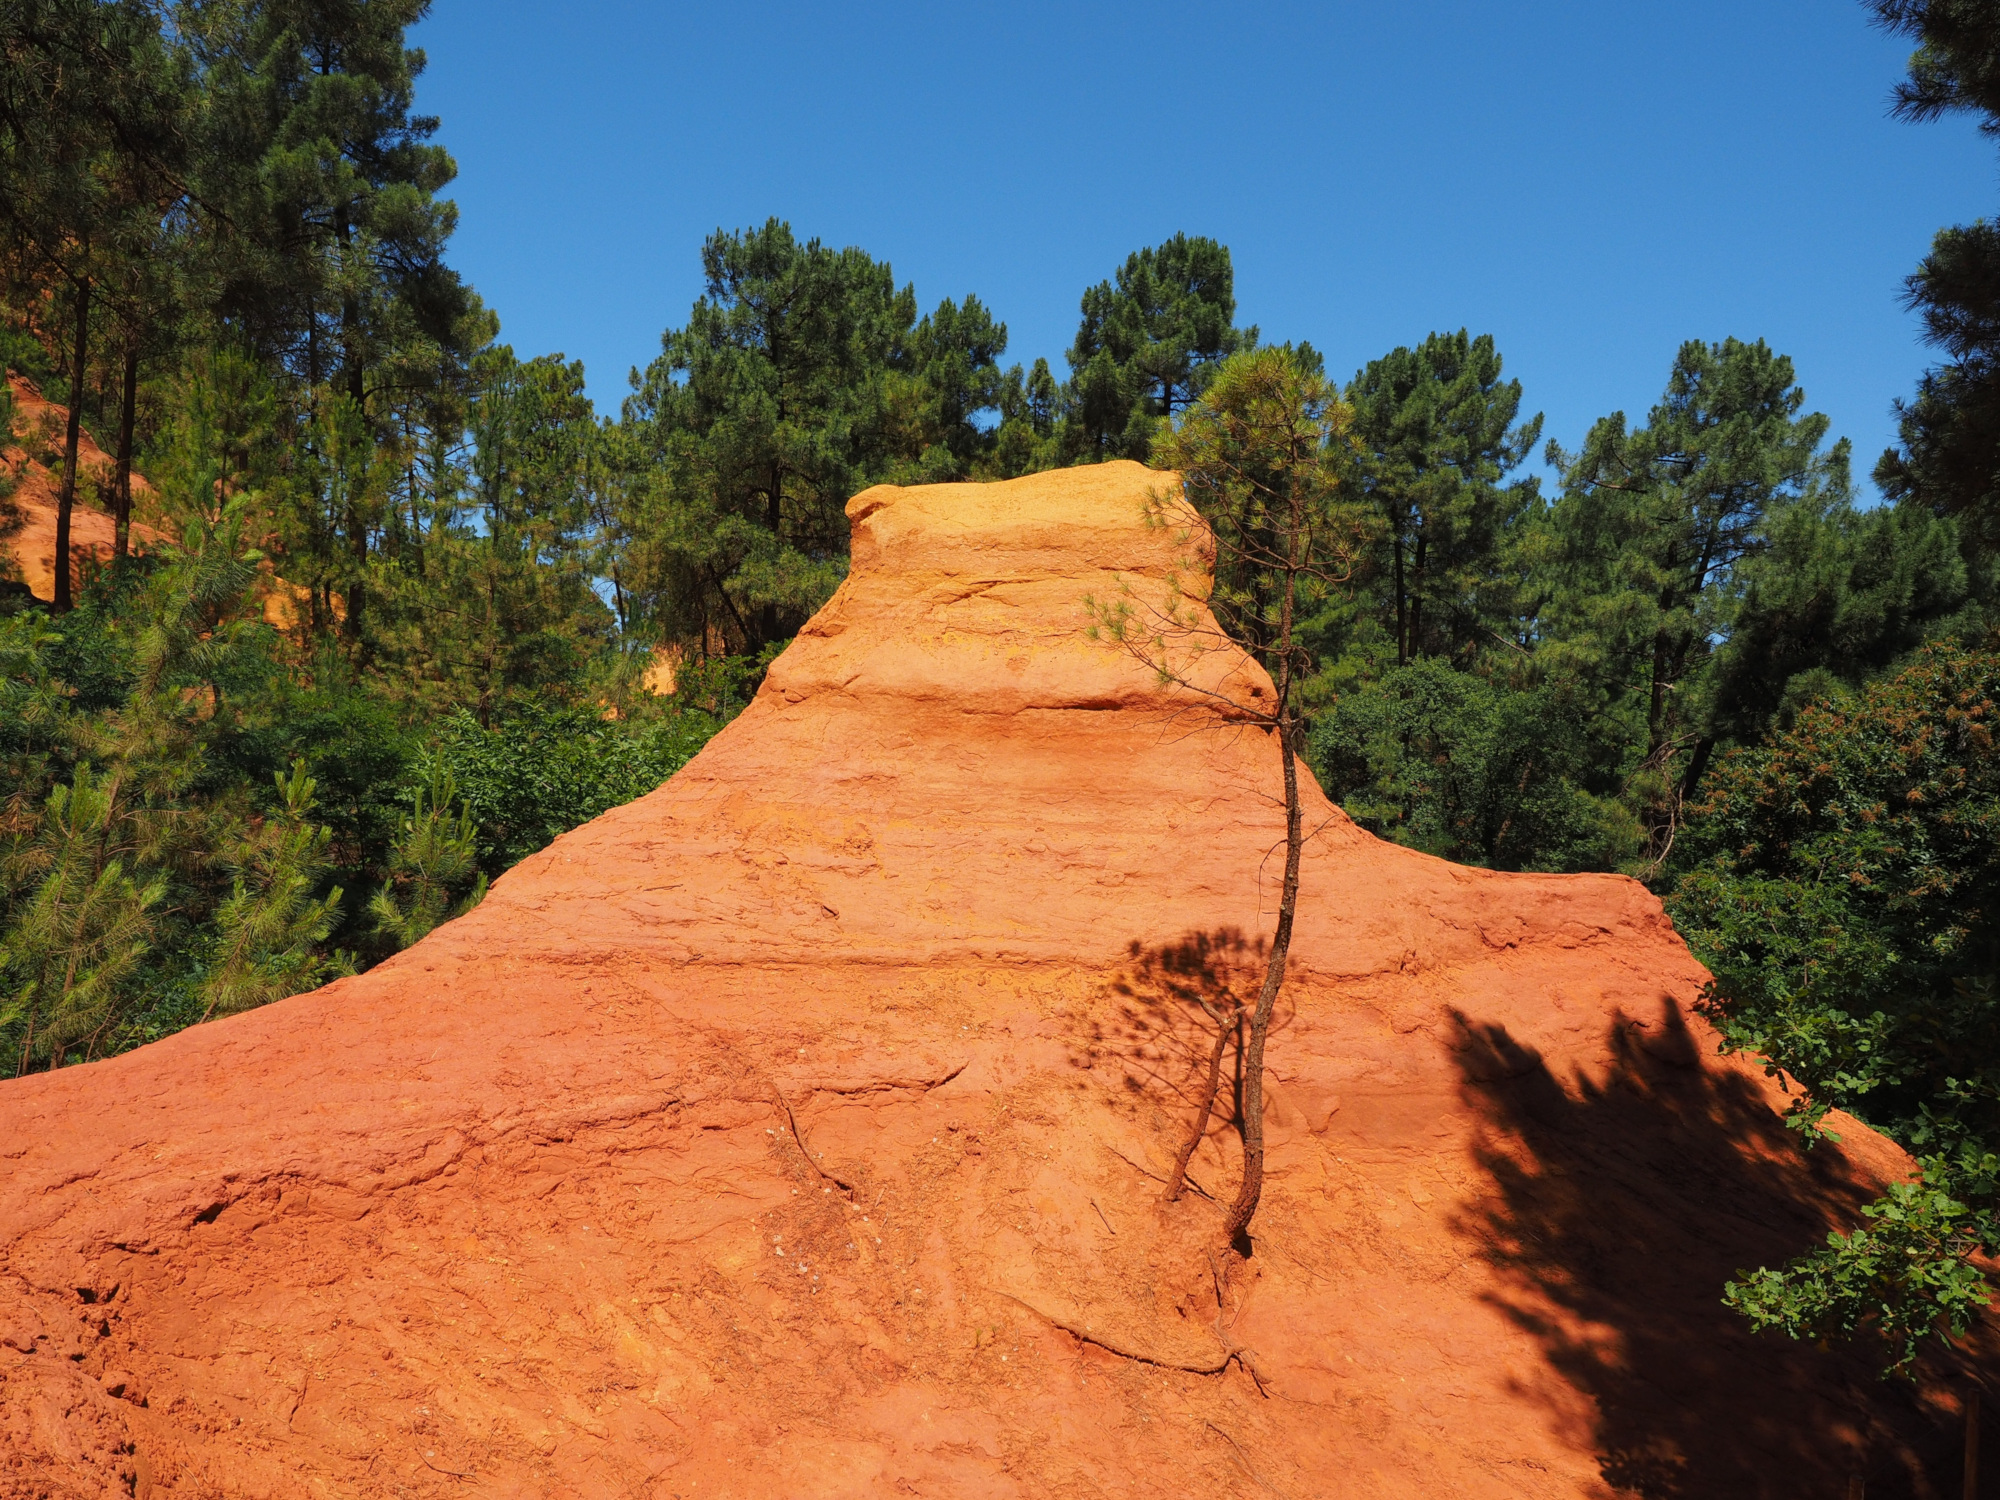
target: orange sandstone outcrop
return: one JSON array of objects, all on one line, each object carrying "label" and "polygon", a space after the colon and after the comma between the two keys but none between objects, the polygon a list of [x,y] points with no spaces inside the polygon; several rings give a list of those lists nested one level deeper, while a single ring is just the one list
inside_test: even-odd
[{"label": "orange sandstone outcrop", "polygon": [[[6,375],[13,401],[19,447],[0,434],[0,463],[16,482],[12,495],[0,500],[0,579],[15,576],[44,602],[54,599],[57,507],[62,433],[68,408],[46,400],[32,382],[19,375]],[[110,512],[79,501],[72,507],[71,568],[73,586],[80,585],[85,564],[109,562],[115,552],[115,524]],[[103,491],[107,507],[115,463],[85,431],[79,441],[79,473]],[[163,538],[159,530],[135,520],[132,526],[133,545],[142,548]],[[132,482],[135,511],[147,505],[151,489],[144,477],[134,472]]]},{"label": "orange sandstone outcrop", "polygon": [[[11,494],[0,500],[0,580],[22,582],[36,599],[52,603],[54,592],[61,435],[67,419],[67,407],[48,401],[27,378],[8,374],[21,446],[0,445],[0,464],[15,483]],[[91,506],[81,494],[72,507],[70,568],[73,589],[80,589],[89,567],[106,564],[115,556],[115,521],[109,510]],[[265,623],[286,632],[304,627],[311,611],[308,590],[277,575],[269,558],[259,563],[258,603]],[[115,464],[86,431],[79,431],[79,470],[99,499],[108,505]],[[170,538],[167,532],[134,516],[129,544],[140,553]],[[157,498],[147,477],[135,471],[132,476],[134,511],[160,516]],[[337,596],[327,604],[336,621],[345,615]]]},{"label": "orange sandstone outcrop", "polygon": [[[1779,1123],[1773,1089],[1686,1013],[1704,978],[1649,893],[1628,879],[1485,874],[1381,844],[1314,791],[1295,963],[1271,1046],[1271,1171],[1247,1262],[1208,1254],[1237,1158],[1225,1124],[1195,1158],[1196,1193],[1162,1205],[1201,1032],[1189,992],[1247,981],[1274,913],[1280,765],[1263,733],[1217,727],[1140,665],[1085,635],[1084,594],[1161,589],[1180,544],[1139,516],[1155,474],[1113,463],[994,485],[871,490],[855,499],[852,576],[771,670],[757,701],[667,786],[562,838],[500,880],[480,909],[366,975],[100,1063],[0,1085],[0,1496],[338,1496],[1837,1496],[1862,1471],[1873,1497],[1936,1493],[1953,1473],[1943,1399],[1880,1384],[1853,1358],[1755,1337],[1717,1301],[1724,1278],[1807,1245],[1904,1161],[1864,1128],[1804,1158]],[[1245,693],[1260,679],[1241,659],[1210,666]]]}]

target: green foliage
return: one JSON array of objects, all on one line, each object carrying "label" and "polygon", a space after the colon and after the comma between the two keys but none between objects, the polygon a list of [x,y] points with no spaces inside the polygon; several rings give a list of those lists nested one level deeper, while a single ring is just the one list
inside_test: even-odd
[{"label": "green foliage", "polygon": [[1683,798],[1698,780],[1716,744],[1712,713],[1715,657],[1737,626],[1746,568],[1770,546],[1770,527],[1778,512],[1793,505],[1825,510],[1850,507],[1846,443],[1821,451],[1828,420],[1804,409],[1789,360],[1758,344],[1685,344],[1675,359],[1665,394],[1642,427],[1629,429],[1621,413],[1600,420],[1574,455],[1552,448],[1549,459],[1563,470],[1563,493],[1550,518],[1556,553],[1544,619],[1578,673],[1592,682],[1609,712],[1632,723],[1636,757],[1628,778],[1655,857],[1670,846]]},{"label": "green foliage", "polygon": [[1335,600],[1305,627],[1321,669],[1306,692],[1318,718],[1310,752],[1328,790],[1371,830],[1434,853],[1502,868],[1660,870],[1716,750],[1755,742],[1820,694],[1848,689],[1887,669],[1928,638],[1977,631],[1981,622],[1953,526],[1911,506],[1857,511],[1847,484],[1844,447],[1825,444],[1825,418],[1805,414],[1789,362],[1757,343],[1687,344],[1677,353],[1663,398],[1636,429],[1619,413],[1597,422],[1577,454],[1550,448],[1564,478],[1561,497],[1545,505],[1532,482],[1505,482],[1539,427],[1516,423],[1521,399],[1489,338],[1441,334],[1368,365],[1349,386],[1358,444],[1351,481],[1377,512],[1350,604]]},{"label": "green foliage", "polygon": [[847,546],[846,500],[870,483],[962,480],[984,463],[999,441],[980,419],[1007,406],[1021,381],[999,370],[1007,332],[975,297],[946,301],[919,322],[913,289],[896,286],[890,266],[853,247],[839,250],[795,238],[789,225],[773,218],[759,229],[713,235],[703,249],[705,292],[682,329],[669,331],[624,412],[634,454],[651,472],[637,488],[636,548],[622,583],[662,635],[708,654],[750,654],[795,632],[844,577]]},{"label": "green foliage", "polygon": [[1081,323],[1067,357],[1073,376],[1061,448],[1068,461],[1124,457],[1147,461],[1158,420],[1192,406],[1228,356],[1255,347],[1258,330],[1234,327],[1233,266],[1228,249],[1211,239],[1177,234],[1162,244],[1132,253],[1111,280],[1087,289],[1081,301]]},{"label": "green foliage", "polygon": [[1367,690],[1343,696],[1314,725],[1309,753],[1326,791],[1365,827],[1383,837],[1453,860],[1495,868],[1568,871],[1615,868],[1638,852],[1639,830],[1631,814],[1596,773],[1612,748],[1598,742],[1602,729],[1559,681],[1523,691],[1435,657],[1422,657],[1401,668],[1392,668]]},{"label": "green foliage", "polygon": [[484,727],[462,710],[439,726],[435,758],[461,794],[476,828],[478,865],[491,875],[499,873],[563,832],[653,790],[691,759],[720,725],[714,717],[697,709],[672,710],[636,723],[606,719],[601,709],[528,700],[514,704],[492,727]]},{"label": "green foliage", "polygon": [[[1188,579],[1172,578],[1169,598],[1156,613],[1134,604],[1132,595],[1094,605],[1099,629],[1161,664],[1162,671],[1193,686],[1201,657],[1217,649],[1248,648],[1277,681],[1282,702],[1311,669],[1297,626],[1353,576],[1365,522],[1342,482],[1350,449],[1348,410],[1311,355],[1281,346],[1239,353],[1226,361],[1179,426],[1162,428],[1156,441],[1160,463],[1181,473],[1183,494],[1155,496],[1150,518],[1155,525],[1178,527],[1193,541],[1186,507],[1192,505],[1213,544],[1212,586],[1203,597],[1181,592]],[[1236,706],[1259,689],[1223,683],[1200,689]],[[1201,624],[1201,604],[1211,611],[1225,634],[1219,641]],[[1273,714],[1277,704],[1258,703],[1255,712]]]},{"label": "green foliage", "polygon": [[[1716,1015],[1732,1044],[1763,1056],[1804,1085],[1799,1118],[1808,1123],[1825,1108],[1866,1106],[1871,1120],[1911,1138],[1928,1110],[1983,1057],[2000,1069],[2000,1025],[1982,987],[2000,970],[2000,931],[1992,917],[2000,897],[2000,759],[1993,742],[2000,695],[2000,657],[1935,645],[1909,667],[1851,699],[1815,704],[1768,746],[1731,755],[1718,767],[1684,846],[1689,866],[1672,896],[1676,919],[1716,976]],[[1991,1120],[1979,1129],[2000,1131],[2000,1072],[1995,1072]]]},{"label": "green foliage", "polygon": [[220,317],[247,331],[261,355],[281,361],[311,387],[333,378],[357,406],[367,406],[382,367],[419,352],[412,346],[461,347],[477,302],[441,258],[457,212],[437,195],[456,173],[448,153],[429,141],[438,121],[410,113],[424,54],[405,45],[405,32],[428,11],[428,0],[396,0],[359,6],[334,0],[212,0],[187,10],[181,21],[205,96],[196,148],[201,200],[226,218],[231,232],[215,237],[211,269]]},{"label": "green foliage", "polygon": [[650,595],[675,613],[661,621],[670,636],[701,643],[716,637],[743,651],[791,634],[831,592],[844,572],[846,500],[881,466],[886,374],[899,340],[915,321],[914,293],[896,288],[890,268],[859,251],[797,242],[788,226],[774,219],[758,230],[712,236],[702,251],[706,290],[683,330],[671,331],[627,410],[658,470]]},{"label": "green foliage", "polygon": [[1399,348],[1360,371],[1346,389],[1362,454],[1356,469],[1359,486],[1381,511],[1382,525],[1370,571],[1377,584],[1380,625],[1391,633],[1398,665],[1428,654],[1464,661],[1506,634],[1521,609],[1507,547],[1526,515],[1540,508],[1537,479],[1502,483],[1533,449],[1543,427],[1540,415],[1518,425],[1521,383],[1501,381],[1502,361],[1491,336],[1471,337],[1462,329],[1457,334],[1432,334],[1415,349]]},{"label": "green foliage", "polygon": [[87,767],[79,767],[72,782],[52,790],[35,836],[15,851],[5,872],[7,885],[29,887],[0,943],[0,1026],[19,1029],[19,1072],[43,1057],[58,1065],[68,1050],[80,1047],[86,1059],[98,1049],[128,996],[127,984],[154,940],[151,912],[165,894],[162,880],[136,878],[129,865],[130,847],[121,838],[116,790]]},{"label": "green foliage", "polygon": [[427,784],[413,792],[411,816],[404,821],[389,860],[389,878],[370,901],[369,911],[379,934],[396,950],[411,946],[443,922],[466,914],[484,898],[488,879],[477,867],[477,829],[470,809],[460,800],[450,772],[441,761],[433,764]]},{"label": "green foliage", "polygon": [[[1947,362],[1925,374],[1913,403],[1899,403],[1899,446],[1884,453],[1874,473],[1886,495],[1966,519],[1966,537],[1988,555],[2000,544],[2000,496],[1994,485],[2000,470],[2000,224],[1980,220],[1939,230],[1930,253],[1906,282],[1907,303],[1921,314],[1928,340],[1945,353]],[[1980,0],[1868,0],[1883,28],[1918,42],[1906,78],[1896,89],[1897,113],[1906,120],[1930,120],[1952,111],[1980,115],[1980,129],[1990,137],[2000,134],[2000,24]]]},{"label": "green foliage", "polygon": [[1843,692],[1890,670],[1929,638],[1977,639],[1985,626],[1954,525],[1916,506],[1901,504],[1858,510],[1841,497],[1783,505],[1768,518],[1765,550],[1735,570],[1741,596],[1727,640],[1715,653],[1706,723],[1717,742],[1755,743],[1772,727],[1787,728],[1806,703]]},{"label": "green foliage", "polygon": [[1716,978],[1704,1006],[1731,1048],[1752,1053],[1799,1088],[1790,1119],[1810,1139],[1832,1107],[1853,1110],[1921,1154],[1922,1180],[1876,1205],[1874,1230],[1836,1239],[1815,1256],[1738,1284],[1736,1300],[1761,1321],[1803,1328],[1870,1328],[1900,1342],[1904,1362],[1925,1330],[1961,1331],[1972,1299],[1984,1299],[1963,1257],[2000,1246],[2000,1207],[1990,1153],[2000,1148],[2000,922],[2000,751],[2000,656],[1936,644],[1900,672],[1853,695],[1812,705],[1767,746],[1725,756],[1683,841],[1687,866],[1668,902],[1677,924]]},{"label": "green foliage", "polygon": [[[327,854],[341,882],[354,890],[377,878],[407,810],[407,787],[416,778],[423,737],[419,728],[405,722],[392,703],[336,679],[311,687],[274,675],[252,701],[243,702],[232,733],[209,750],[207,758],[216,782],[226,786],[273,787],[286,768],[303,764],[314,785],[314,817],[332,832]],[[350,923],[336,934],[337,944],[356,947],[361,937]]]},{"label": "green foliage", "polygon": [[324,953],[322,946],[339,922],[343,891],[336,884],[323,896],[315,895],[331,871],[327,853],[332,830],[310,821],[316,787],[300,760],[288,775],[274,777],[278,801],[273,811],[235,836],[224,858],[234,877],[230,896],[221,903],[214,921],[215,947],[200,989],[205,1016],[237,1013],[298,993],[354,969],[347,955]]},{"label": "green foliage", "polygon": [[[1761,1267],[1729,1285],[1724,1301],[1760,1329],[1777,1329],[1797,1339],[1868,1338],[1884,1347],[1890,1372],[1909,1372],[1928,1339],[1964,1337],[1992,1301],[1992,1288],[1970,1258],[2000,1252],[2000,1222],[1991,1211],[2000,1159],[1986,1154],[1966,1173],[1953,1173],[1942,1158],[1928,1159],[1921,1180],[1894,1183],[1882,1198],[1861,1210],[1871,1224],[1847,1233],[1831,1232],[1825,1245],[1776,1271]],[[1937,1184],[1975,1175],[1978,1210]]]}]

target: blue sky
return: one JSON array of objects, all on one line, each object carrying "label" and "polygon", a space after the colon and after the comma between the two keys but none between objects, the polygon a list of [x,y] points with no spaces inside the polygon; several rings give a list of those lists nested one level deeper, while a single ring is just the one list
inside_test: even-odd
[{"label": "blue sky", "polygon": [[700,292],[698,248],[708,232],[787,217],[798,232],[888,258],[925,304],[975,291],[1010,328],[1009,360],[1048,356],[1060,376],[1084,286],[1108,276],[1128,252],[1180,230],[1218,237],[1234,251],[1240,314],[1269,340],[1311,339],[1338,375],[1435,328],[1491,332],[1550,435],[1572,447],[1597,415],[1650,406],[1682,339],[1761,336],[1794,359],[1810,403],[1854,441],[1861,475],[1894,435],[1890,401],[1908,392],[1929,358],[1897,293],[1938,226],[1986,215],[2000,199],[2000,161],[1967,119],[1914,127],[1886,117],[1908,46],[1871,28],[1857,0],[1684,0],[1678,4],[1114,5],[694,5],[597,0],[440,0],[412,38],[430,54],[417,99],[460,164],[455,262],[496,310],[517,353],[559,352],[585,360],[592,394],[607,411]]}]

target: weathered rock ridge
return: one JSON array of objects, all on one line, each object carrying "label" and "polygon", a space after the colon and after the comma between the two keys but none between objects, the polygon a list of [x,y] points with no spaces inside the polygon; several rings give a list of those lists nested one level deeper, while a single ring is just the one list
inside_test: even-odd
[{"label": "weathered rock ridge", "polygon": [[[1117,463],[994,485],[872,490],[855,499],[852,576],[771,670],[757,701],[667,786],[570,834],[501,879],[480,909],[367,975],[107,1061],[0,1086],[0,1496],[1388,1496],[1835,1496],[1859,1467],[1875,1496],[1925,1493],[1945,1415],[1880,1385],[1851,1359],[1754,1338],[1717,1302],[1723,1278],[1806,1245],[1903,1161],[1865,1129],[1803,1159],[1776,1118],[1773,1090],[1685,1013],[1705,977],[1644,888],[1621,878],[1498,875],[1451,866],[1371,839],[1308,785],[1310,843],[1292,978],[1271,1047],[1273,1160],[1249,1262],[1225,1266],[1205,1253],[1221,1209],[1201,1193],[1161,1206],[1199,1033],[1189,991],[1245,981],[1272,920],[1283,821],[1275,747],[1256,729],[1215,727],[1189,698],[1086,630],[1083,596],[1160,590],[1184,543],[1140,520],[1150,472]],[[1234,1135],[1219,1126],[1192,1175],[1218,1197],[1234,1182]],[[1254,666],[1213,657],[1215,681],[1255,691]]]}]

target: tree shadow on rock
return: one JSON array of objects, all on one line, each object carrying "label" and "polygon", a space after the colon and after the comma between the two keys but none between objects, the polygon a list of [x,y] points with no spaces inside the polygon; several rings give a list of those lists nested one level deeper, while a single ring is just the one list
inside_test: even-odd
[{"label": "tree shadow on rock", "polygon": [[[1211,1074],[1218,1084],[1202,1137],[1219,1149],[1227,1141],[1240,1150],[1244,1024],[1264,977],[1269,944],[1230,927],[1190,931],[1169,942],[1151,945],[1131,942],[1125,963],[1107,985],[1116,1006],[1093,1017],[1089,1033],[1071,1061],[1080,1068],[1116,1071],[1119,1089],[1154,1113],[1154,1124],[1172,1138],[1172,1149],[1183,1146],[1201,1113]],[[1291,1009],[1282,1002],[1271,1026],[1274,1037],[1290,1017]]]},{"label": "tree shadow on rock", "polygon": [[1880,1380],[1865,1350],[1825,1350],[1762,1334],[1721,1304],[1724,1284],[1742,1270],[1780,1263],[1820,1242],[1829,1228],[1851,1223],[1875,1189],[1832,1143],[1805,1152],[1742,1069],[1705,1062],[1676,1004],[1667,998],[1656,1022],[1616,1016],[1610,1032],[1612,1063],[1602,1078],[1557,1079],[1539,1053],[1497,1026],[1454,1013],[1462,1099],[1480,1122],[1474,1153],[1486,1190],[1461,1209],[1461,1226],[1484,1240],[1503,1287],[1492,1300],[1515,1324],[1537,1337],[1552,1368],[1596,1405],[1594,1441],[1605,1481],[1621,1494],[1651,1500],[1846,1496],[1849,1475],[1865,1474],[1870,1500],[1942,1495],[1956,1479],[1955,1432],[1921,1387]]}]

